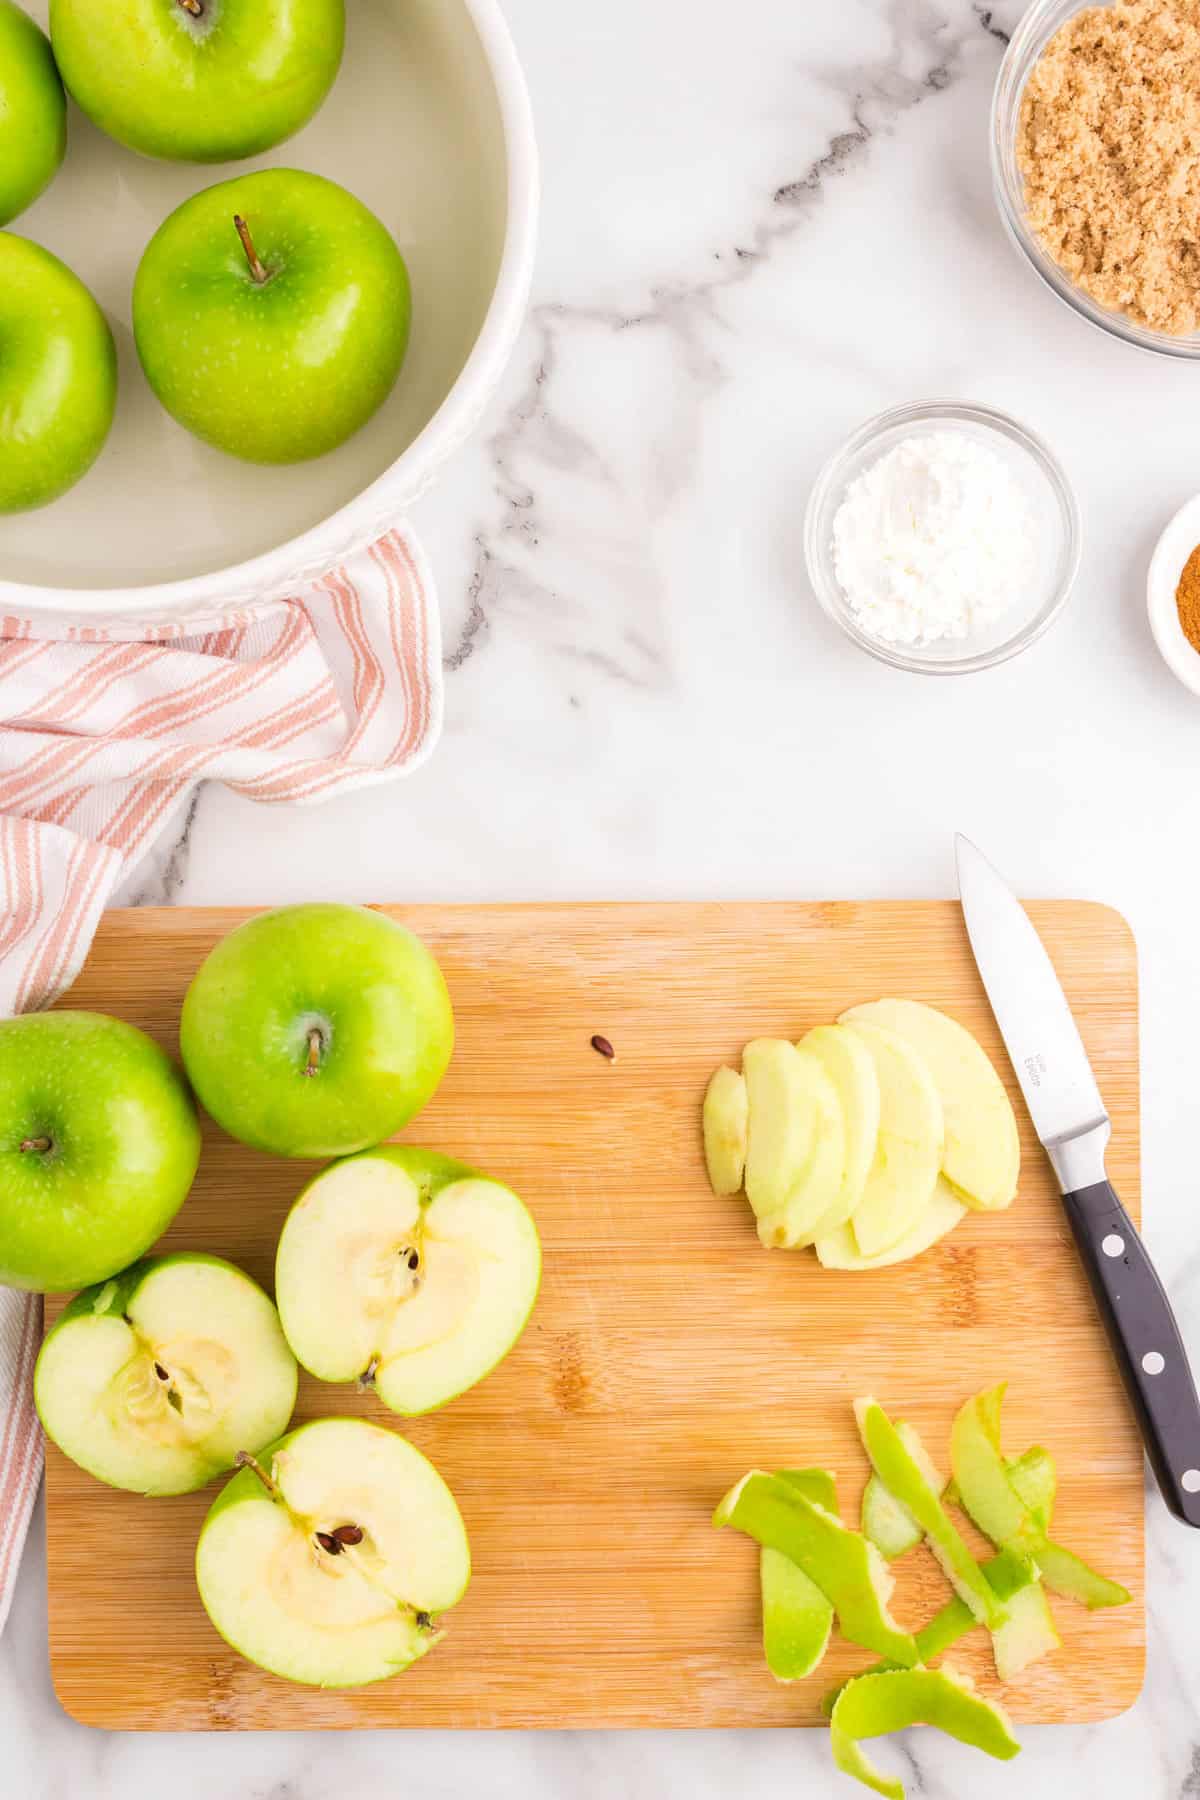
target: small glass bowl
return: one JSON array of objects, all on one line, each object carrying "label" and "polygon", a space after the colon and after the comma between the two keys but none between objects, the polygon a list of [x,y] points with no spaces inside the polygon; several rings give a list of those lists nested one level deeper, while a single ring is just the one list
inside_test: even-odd
[{"label": "small glass bowl", "polygon": [[1048,253],[1027,223],[1024,200],[1024,182],[1016,156],[1022,96],[1027,80],[1050,39],[1069,18],[1096,0],[1032,0],[1013,34],[1000,67],[992,103],[991,154],[993,190],[1002,221],[1018,252],[1060,300],[1079,316],[1111,336],[1149,352],[1187,361],[1200,359],[1200,332],[1177,337],[1141,324],[1126,315],[1103,306],[1074,284]]},{"label": "small glass bowl", "polygon": [[[804,546],[810,581],[824,610],[860,648],[891,667],[935,676],[968,673],[998,665],[1031,645],[1049,628],[1068,598],[1078,570],[1081,550],[1080,520],[1076,501],[1061,467],[1043,443],[1006,414],[980,405],[936,400],[896,407],[871,419],[854,432],[822,469],[810,495],[804,523]],[[944,639],[921,647],[883,642],[865,633],[849,607],[833,568],[833,519],[849,484],[887,450],[904,439],[946,430],[968,433],[1003,458],[1026,495],[1038,534],[1037,575],[1027,594],[1015,596],[1010,609],[990,625],[964,639]]]}]

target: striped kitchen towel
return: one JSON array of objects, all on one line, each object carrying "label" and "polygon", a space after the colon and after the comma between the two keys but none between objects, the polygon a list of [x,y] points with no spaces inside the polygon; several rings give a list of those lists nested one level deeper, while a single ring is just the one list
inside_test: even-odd
[{"label": "striped kitchen towel", "polygon": [[[419,547],[406,529],[394,530],[296,595],[168,624],[134,620],[100,625],[0,616],[0,1014],[46,1007],[75,980],[111,891],[203,780],[218,779],[251,799],[272,803],[309,802],[409,772],[429,754],[440,732],[442,692],[439,623],[433,585]],[[0,1630],[7,1615],[43,1460],[41,1438],[31,1399],[31,1374],[40,1337],[41,1299],[0,1288]]]}]

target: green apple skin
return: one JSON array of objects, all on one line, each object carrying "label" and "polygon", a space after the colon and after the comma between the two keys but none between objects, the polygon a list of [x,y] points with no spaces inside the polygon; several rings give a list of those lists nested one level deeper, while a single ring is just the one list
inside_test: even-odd
[{"label": "green apple skin", "polygon": [[14,0],[0,0],[0,227],[8,223],[26,209],[50,183],[62,163],[66,148],[66,102],[62,84],[47,37]]},{"label": "green apple skin", "polygon": [[[430,1100],[450,1061],[455,1033],[449,995],[437,961],[420,939],[382,914],[342,903],[319,903],[286,907],[256,916],[234,930],[215,947],[194,977],[184,1000],[180,1029],[181,1052],[190,1080],[203,1106],[230,1135],[255,1148],[293,1157],[335,1157],[373,1146],[400,1128]],[[314,1032],[318,1062],[310,1074]]]},{"label": "green apple skin", "polygon": [[[185,428],[214,447],[255,463],[288,464],[323,455],[348,439],[376,412],[393,388],[407,350],[412,298],[405,260],[382,222],[345,189],[321,176],[276,168],[216,184],[188,199],[162,223],[143,255],[134,280],[132,311],[136,345],[148,381],[164,408]],[[236,217],[245,220],[261,270],[257,277],[235,226]]]},{"label": "green apple skin", "polygon": [[345,29],[344,0],[194,0],[196,14],[175,0],[50,0],[50,35],[62,78],[75,101],[102,131],[143,156],[208,164],[250,157],[285,141],[313,116],[331,89],[341,61]]},{"label": "green apple skin", "polygon": [[189,1191],[199,1159],[200,1131],[189,1093],[169,1059],[152,1039],[123,1021],[86,1011],[60,1011],[23,1016],[0,1023],[0,1283],[37,1292],[71,1291],[107,1279],[140,1257],[170,1223]]},{"label": "green apple skin", "polygon": [[0,232],[0,515],[40,507],[61,496],[87,472],[102,450],[114,416],[117,387],[116,352],[108,323],[88,289],[60,260],[38,245],[16,234]]}]

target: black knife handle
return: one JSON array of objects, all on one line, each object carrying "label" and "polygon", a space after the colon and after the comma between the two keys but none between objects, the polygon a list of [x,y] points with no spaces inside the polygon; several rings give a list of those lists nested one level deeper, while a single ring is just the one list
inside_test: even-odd
[{"label": "black knife handle", "polygon": [[1106,1180],[1064,1196],[1064,1204],[1102,1318],[1138,1420],[1147,1453],[1166,1504],[1178,1518],[1200,1528],[1200,1404],[1184,1345],[1165,1291],[1136,1230],[1111,1185]]}]

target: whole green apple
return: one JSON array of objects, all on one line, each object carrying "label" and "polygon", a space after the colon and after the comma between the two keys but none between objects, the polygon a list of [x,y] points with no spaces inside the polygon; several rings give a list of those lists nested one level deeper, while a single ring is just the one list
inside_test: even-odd
[{"label": "whole green apple", "polygon": [[54,52],[68,92],[102,131],[143,155],[171,160],[219,162],[255,155],[283,141],[303,126],[324,101],[336,77],[344,47],[344,0],[50,0],[50,31]]},{"label": "whole green apple", "polygon": [[216,945],[195,976],[184,1000],[180,1029],[181,1052],[200,1103],[230,1135],[256,1148],[295,1157],[331,1157],[372,1146],[402,1127],[431,1097],[448,1065],[453,1047],[453,1013],[443,976],[433,956],[420,939],[382,914],[354,906],[316,903],[282,908],[247,920]]},{"label": "whole green apple", "polygon": [[106,1279],[138,1258],[168,1225],[188,1193],[199,1159],[200,1133],[190,1095],[169,1059],[152,1039],[121,1020],[80,1010],[25,1015],[0,1023],[0,1283],[31,1290],[64,1292]]},{"label": "whole green apple", "polygon": [[63,161],[66,147],[66,103],[62,85],[47,37],[14,0],[0,0],[0,227],[8,223],[32,203],[51,181]]},{"label": "whole green apple", "polygon": [[138,352],[149,382],[167,411],[199,438],[236,456],[261,463],[290,463],[321,455],[345,441],[371,417],[392,390],[407,347],[411,309],[409,282],[403,257],[383,224],[343,187],[311,173],[275,168],[214,185],[186,201],[161,224],[142,257],[133,288],[133,325]]},{"label": "whole green apple", "polygon": [[42,506],[60,496],[84,475],[104,447],[115,409],[117,378],[115,346],[106,319],[89,291],[66,266],[44,248],[11,233],[0,233],[0,514]]}]

